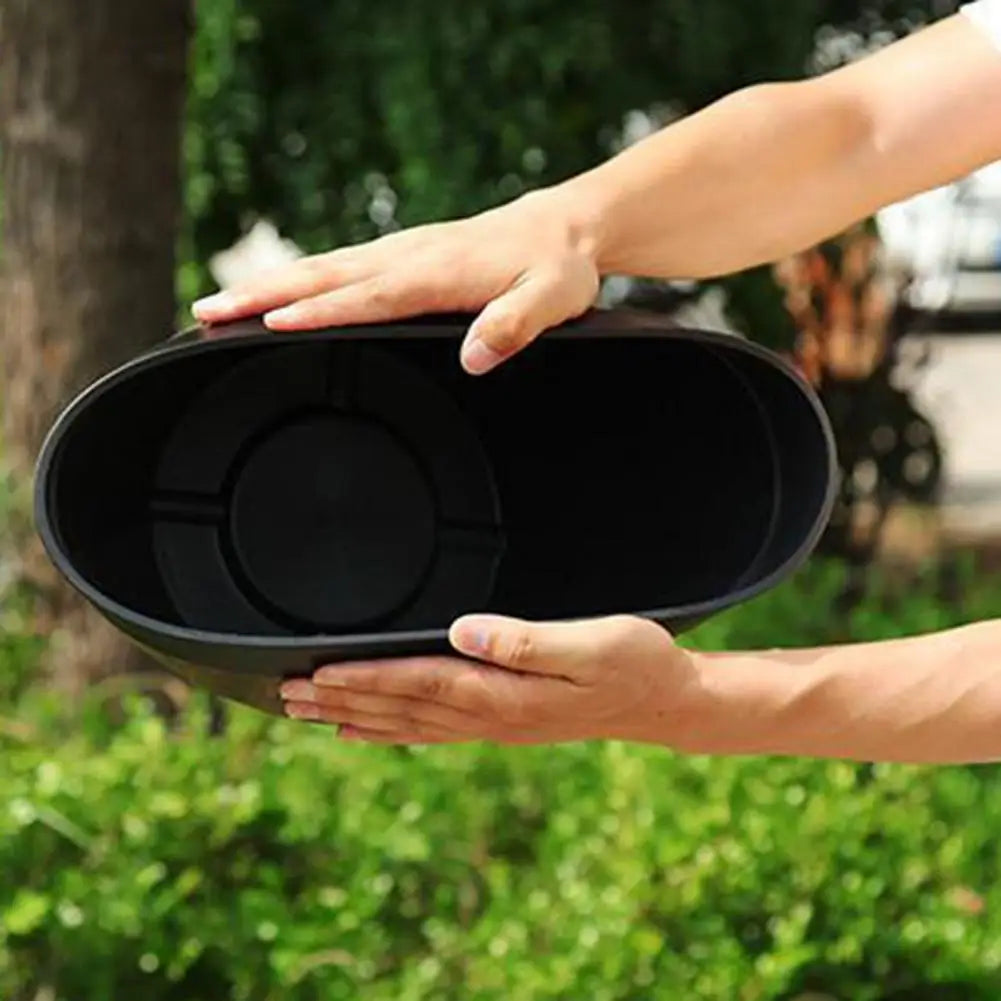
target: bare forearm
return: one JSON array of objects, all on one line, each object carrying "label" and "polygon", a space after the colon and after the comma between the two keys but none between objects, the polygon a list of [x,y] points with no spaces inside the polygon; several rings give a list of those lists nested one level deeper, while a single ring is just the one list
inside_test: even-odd
[{"label": "bare forearm", "polygon": [[1001,760],[1001,624],[1000,620],[926,636],[876,643],[818,649],[726,654],[699,654],[695,659],[700,685],[684,751],[709,754],[758,754],[919,763],[987,762]]},{"label": "bare forearm", "polygon": [[854,65],[810,81],[753,87],[735,94],[645,140],[601,166],[557,188],[593,242],[602,273],[695,278],[717,275],[768,262],[821,240],[891,202],[947,182],[1001,155],[1001,57],[965,18],[955,16]]},{"label": "bare forearm", "polygon": [[601,273],[695,279],[722,274],[777,259],[839,229],[845,221],[865,214],[857,186],[849,184],[866,144],[867,122],[856,109],[831,102],[827,114],[819,114],[820,98],[812,82],[758,86],[735,94],[653,136],[569,185],[577,204],[593,210],[596,251]]}]

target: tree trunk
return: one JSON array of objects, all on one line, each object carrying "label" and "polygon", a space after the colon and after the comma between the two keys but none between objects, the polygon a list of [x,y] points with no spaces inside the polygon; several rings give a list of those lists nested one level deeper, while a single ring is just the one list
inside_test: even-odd
[{"label": "tree trunk", "polygon": [[[0,141],[3,158],[3,262],[0,280],[0,354],[3,358],[4,458],[16,482],[26,482],[47,429],[62,403],[93,378],[169,334],[175,322],[174,259],[181,204],[180,145],[192,0],[0,0]],[[40,627],[56,637],[52,660],[59,679],[78,682],[127,665],[131,657],[122,643],[55,580],[35,541],[24,535],[17,541],[23,576],[37,588]]]}]

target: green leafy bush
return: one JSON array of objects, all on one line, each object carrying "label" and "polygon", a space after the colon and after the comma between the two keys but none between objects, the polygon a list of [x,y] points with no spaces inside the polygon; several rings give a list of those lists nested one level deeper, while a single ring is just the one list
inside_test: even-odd
[{"label": "green leafy bush", "polygon": [[848,600],[850,579],[846,566],[837,560],[815,559],[795,577],[757,599],[709,620],[684,638],[684,643],[700,649],[749,649],[771,647],[816,646],[835,643],[872,641],[931,632],[1001,616],[1001,582],[992,574],[978,568],[975,556],[962,551],[918,570],[869,568],[862,581],[862,592]]},{"label": "green leafy bush", "polygon": [[[1001,986],[1001,858],[995,844],[1001,817],[1001,788],[995,768],[922,769],[784,760],[709,760],[613,743],[515,751],[484,746],[404,750],[376,749],[340,743],[325,729],[235,711],[224,737],[207,737],[208,715],[201,703],[173,731],[137,705],[125,726],[112,730],[93,707],[69,713],[36,694],[7,709],[0,735],[0,998],[80,1001],[231,999],[290,1001],[460,999],[637,1001],[653,999],[789,999],[814,989],[842,999],[927,998],[997,999]],[[689,639],[700,645],[797,639],[830,619],[839,571],[818,566],[772,594],[707,625]],[[960,622],[990,604],[990,587],[970,581],[964,591],[977,607],[961,605],[944,616]],[[854,632],[888,633],[892,619],[843,618]],[[935,617],[927,610],[904,622],[901,632]],[[892,606],[878,593],[863,604]]]}]

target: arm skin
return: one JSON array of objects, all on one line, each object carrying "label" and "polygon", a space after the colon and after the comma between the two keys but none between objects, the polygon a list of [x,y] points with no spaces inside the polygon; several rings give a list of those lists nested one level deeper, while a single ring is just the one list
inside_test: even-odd
[{"label": "arm skin", "polygon": [[[195,305],[198,319],[212,324],[263,312],[272,330],[293,331],[328,325],[377,322],[433,310],[479,311],[461,352],[467,372],[481,375],[530,343],[542,331],[584,311],[595,301],[601,275],[614,274],[701,279],[769,262],[821,240],[889,203],[955,179],[1001,156],[1001,55],[968,19],[956,15],[851,66],[809,81],[751,87],[677,123],[585,174],[474,217],[414,229],[298,262]],[[620,616],[587,623],[535,624],[481,616],[455,623],[451,643],[465,658],[428,658],[392,663],[331,666],[282,687],[289,716],[339,724],[345,737],[380,743],[436,743],[483,739],[516,744],[611,738],[658,743],[694,753],[794,755],[940,763],[1001,760],[1001,621],[908,640],[827,649],[711,655],[683,652],[659,626]]]},{"label": "arm skin", "polygon": [[514,745],[610,739],[660,745],[692,755],[765,755],[934,764],[1001,761],[1001,620],[921,637],[819,649],[717,654],[691,653],[677,646],[663,629],[647,620],[618,616],[584,622],[539,624],[481,615],[461,618],[450,631],[453,647],[469,659],[438,657],[327,666],[308,679],[287,681],[281,689],[289,717],[339,725],[344,738],[383,744],[435,744],[485,740]]},{"label": "arm skin", "polygon": [[[891,641],[808,650],[695,656],[706,704],[694,717],[700,722],[683,742],[694,753],[742,755],[759,754],[934,764],[1001,761],[1001,621],[992,621],[936,634]],[[664,743],[654,728],[652,742]]]},{"label": "arm skin", "polygon": [[643,141],[609,162],[563,186],[568,202],[588,209],[578,225],[592,236],[601,272],[700,279],[771,262],[818,242],[888,204],[961,177],[1001,156],[1001,54],[967,18],[956,15],[849,66],[807,81],[753,87],[737,93]]}]

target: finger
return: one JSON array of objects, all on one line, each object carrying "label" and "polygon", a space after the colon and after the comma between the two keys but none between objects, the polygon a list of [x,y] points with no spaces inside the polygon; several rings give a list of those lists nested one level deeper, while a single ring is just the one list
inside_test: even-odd
[{"label": "finger", "polygon": [[397,721],[396,729],[412,729],[416,725],[427,725],[449,730],[466,732],[475,729],[480,720],[478,716],[434,703],[407,697],[376,695],[327,686],[319,686],[305,680],[293,680],[282,685],[281,694],[285,702],[315,704],[339,715],[336,721],[348,724],[354,723],[357,716],[376,717]]},{"label": "finger", "polygon": [[472,615],[462,617],[454,623],[450,631],[450,641],[457,651],[507,669],[525,673],[558,677],[576,684],[589,684],[593,679],[596,668],[614,646],[628,636],[632,619],[615,617],[573,622],[536,623],[493,615]]},{"label": "finger", "polygon": [[293,719],[361,729],[380,732],[400,732],[415,733],[437,738],[469,736],[468,732],[461,733],[412,719],[366,713],[334,708],[311,702],[290,701],[285,704],[285,714]]},{"label": "finger", "polygon": [[327,292],[298,300],[283,308],[265,314],[264,323],[274,331],[292,331],[327,326],[384,322],[435,311],[441,308],[442,296],[435,286],[416,279],[408,270],[397,274],[380,275]]},{"label": "finger", "polygon": [[530,729],[536,729],[551,716],[553,706],[558,706],[565,700],[567,684],[564,679],[522,673],[454,658],[416,658],[418,659],[327,666],[315,672],[312,681],[319,687],[327,685],[360,693],[399,696],[457,710],[466,718],[460,729],[484,736],[491,734],[518,734]]},{"label": "finger", "polygon": [[423,733],[391,732],[361,729],[353,727],[342,727],[338,735],[343,740],[383,745],[423,745],[462,744],[478,742],[487,742],[507,746],[529,746],[547,742],[545,737],[536,733],[490,737],[475,735],[429,736]]},{"label": "finger", "polygon": [[195,318],[204,323],[221,323],[247,316],[260,314],[348,283],[366,278],[368,273],[363,266],[364,256],[355,248],[343,248],[338,250],[305,258],[283,267],[260,274],[252,280],[240,283],[197,302],[191,307]]},{"label": "finger", "polygon": [[419,658],[338,664],[322,667],[314,673],[311,680],[318,688],[326,687],[371,695],[406,698],[466,712],[482,712],[488,700],[483,696],[489,685],[484,675],[489,669],[458,658],[425,657]]},{"label": "finger", "polygon": [[509,290],[489,303],[472,324],[461,350],[461,363],[469,374],[480,375],[493,369],[535,340],[542,332],[582,313],[592,304],[598,288],[586,275],[572,273],[572,265],[552,272],[529,272]]},{"label": "finger", "polygon": [[426,734],[400,731],[394,732],[387,732],[349,727],[343,727],[337,736],[342,740],[379,745],[395,746],[404,745],[413,746],[472,743],[480,738],[459,735],[453,736],[430,736]]}]

